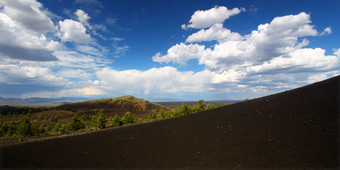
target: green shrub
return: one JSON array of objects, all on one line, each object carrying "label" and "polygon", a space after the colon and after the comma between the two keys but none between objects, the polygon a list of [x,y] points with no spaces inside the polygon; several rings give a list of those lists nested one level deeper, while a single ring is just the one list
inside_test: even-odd
[{"label": "green shrub", "polygon": [[25,119],[22,119],[19,125],[16,133],[21,136],[26,137],[28,137],[34,135],[34,131],[32,130],[34,130],[32,124],[28,118],[23,118]]},{"label": "green shrub", "polygon": [[92,122],[93,126],[96,128],[97,128],[101,129],[106,127],[107,119],[107,117],[102,113],[104,112],[97,112],[97,113],[94,117],[93,115]]},{"label": "green shrub", "polygon": [[214,109],[217,107],[213,104],[208,104],[207,109],[207,110]]},{"label": "green shrub", "polygon": [[187,103],[183,103],[180,109],[181,116],[182,115],[187,115],[191,113],[190,108],[185,104]]},{"label": "green shrub", "polygon": [[122,121],[121,121],[119,116],[116,114],[113,118],[112,117],[110,121],[112,125],[113,126],[121,126],[122,125]]},{"label": "green shrub", "polygon": [[130,112],[126,112],[123,117],[122,119],[122,123],[125,124],[130,124],[134,123],[135,119]]},{"label": "green shrub", "polygon": [[58,135],[65,134],[67,132],[66,128],[64,124],[60,122],[59,122],[55,125],[54,132],[57,136]]},{"label": "green shrub", "polygon": [[206,108],[205,105],[204,100],[201,99],[201,101],[200,99],[198,103],[199,107],[199,111],[203,111],[207,109]]},{"label": "green shrub", "polygon": [[6,125],[2,120],[0,123],[0,137],[4,135],[7,131],[7,129]]},{"label": "green shrub", "polygon": [[50,122],[53,123],[58,122],[58,117],[54,112],[51,118],[50,117]]},{"label": "green shrub", "polygon": [[6,132],[7,136],[12,136],[13,134],[12,130],[12,126],[9,126],[7,130],[7,134]]},{"label": "green shrub", "polygon": [[84,114],[81,116],[81,120],[86,121],[92,120],[91,119],[90,115],[86,114]]},{"label": "green shrub", "polygon": [[80,115],[75,114],[72,118],[70,123],[69,124],[69,129],[72,131],[81,130],[79,129],[84,129],[85,127],[85,125],[81,120],[79,116]]}]

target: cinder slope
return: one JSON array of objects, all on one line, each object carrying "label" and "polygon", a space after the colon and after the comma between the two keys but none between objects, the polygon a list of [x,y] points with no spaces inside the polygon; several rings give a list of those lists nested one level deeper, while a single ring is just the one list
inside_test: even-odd
[{"label": "cinder slope", "polygon": [[2,167],[65,168],[80,168],[84,167],[93,168],[181,168],[263,168],[339,168],[339,110],[340,76],[328,80],[290,91],[274,95],[236,104],[183,117],[134,126],[110,129],[84,135],[74,136],[9,146],[2,148],[1,153],[1,163]]},{"label": "cinder slope", "polygon": [[165,110],[168,108],[166,107],[156,103],[151,102],[131,96],[122,96],[122,97],[94,100],[79,102],[71,103],[58,106],[56,109],[64,109],[69,110],[73,112],[79,112],[80,114],[87,113],[93,113],[93,109],[103,109],[104,113],[109,114],[117,114],[121,116],[128,111],[137,114],[135,115],[141,117],[145,114],[154,112],[157,110],[163,109]]}]

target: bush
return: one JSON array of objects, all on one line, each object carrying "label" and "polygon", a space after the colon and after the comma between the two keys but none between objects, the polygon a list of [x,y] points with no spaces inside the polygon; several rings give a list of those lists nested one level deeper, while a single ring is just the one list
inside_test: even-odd
[{"label": "bush", "polygon": [[187,115],[191,113],[190,108],[185,104],[187,103],[183,103],[181,108],[180,109],[180,113],[183,115]]},{"label": "bush", "polygon": [[80,115],[75,114],[72,118],[70,123],[69,124],[69,129],[72,131],[81,130],[79,129],[84,129],[85,127],[85,125],[81,120],[79,116]]},{"label": "bush", "polygon": [[26,137],[33,136],[34,134],[34,130],[32,124],[28,118],[23,118],[25,119],[22,119],[18,127],[17,132],[18,135]]},{"label": "bush", "polygon": [[65,134],[67,132],[66,129],[65,125],[60,122],[59,122],[55,125],[54,132],[57,136],[58,135]]},{"label": "bush", "polygon": [[198,103],[199,107],[199,111],[203,111],[207,109],[206,108],[205,105],[204,100],[201,99],[201,101],[200,99]]},{"label": "bush", "polygon": [[101,129],[106,127],[107,119],[107,117],[102,113],[104,112],[97,112],[97,114],[92,118],[92,122],[94,127],[97,128]]},{"label": "bush", "polygon": [[122,121],[121,121],[119,116],[116,114],[113,118],[112,117],[110,121],[112,125],[113,126],[121,126],[122,125]]},{"label": "bush", "polygon": [[4,135],[7,131],[7,127],[8,128],[6,124],[5,123],[1,121],[0,124],[0,137]]},{"label": "bush", "polygon": [[208,104],[207,109],[207,110],[214,109],[217,107],[213,104]]},{"label": "bush", "polygon": [[125,124],[130,124],[134,123],[135,119],[130,112],[126,112],[123,117],[122,119],[122,123]]}]

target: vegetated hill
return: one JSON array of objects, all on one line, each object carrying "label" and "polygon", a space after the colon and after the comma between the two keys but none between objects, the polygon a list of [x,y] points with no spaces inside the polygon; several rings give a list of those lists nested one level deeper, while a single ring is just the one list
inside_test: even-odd
[{"label": "vegetated hill", "polygon": [[264,168],[271,169],[316,168],[320,169],[329,168],[339,168],[339,126],[340,76],[290,91],[252,100],[176,118],[131,126],[104,130],[81,135],[56,138],[41,141],[29,142],[18,145],[6,146],[2,148],[1,166],[8,168],[101,168],[132,169],[167,168],[171,169],[180,168],[230,169],[239,168]]},{"label": "vegetated hill", "polygon": [[66,104],[56,107],[58,109],[63,109],[81,113],[92,113],[94,108],[95,109],[103,109],[105,114],[115,114],[122,115],[128,111],[134,113],[136,113],[142,115],[146,113],[150,113],[155,111],[157,110],[164,109],[164,110],[168,109],[167,107],[145,100],[141,99],[131,96],[122,96],[122,97],[103,99],[80,102]]}]

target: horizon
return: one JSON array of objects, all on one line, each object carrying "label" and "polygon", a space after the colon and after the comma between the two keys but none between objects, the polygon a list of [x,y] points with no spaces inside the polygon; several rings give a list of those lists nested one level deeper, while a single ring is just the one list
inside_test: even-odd
[{"label": "horizon", "polygon": [[340,15],[340,1],[296,1],[290,0],[277,2],[268,0],[254,1],[182,1],[178,0],[170,1],[139,1],[61,0],[57,1],[45,0],[34,0],[22,1],[0,0],[0,83],[0,96],[4,98],[57,98],[68,97],[98,99],[124,96],[128,94],[145,100],[164,99],[172,99],[176,101],[197,101],[201,99],[208,101],[232,101],[257,98],[297,88],[340,75],[340,36],[338,19]]}]

